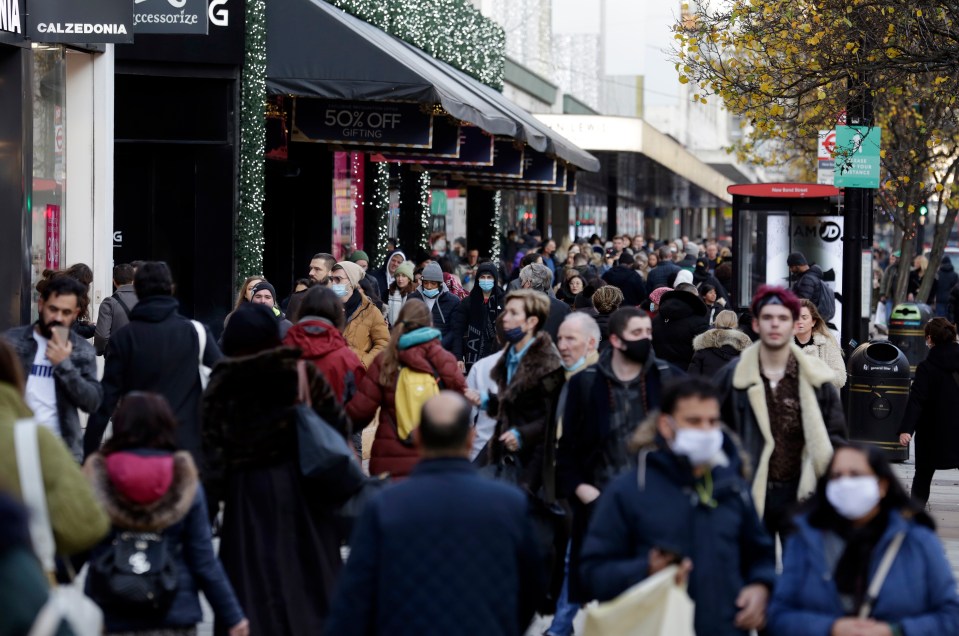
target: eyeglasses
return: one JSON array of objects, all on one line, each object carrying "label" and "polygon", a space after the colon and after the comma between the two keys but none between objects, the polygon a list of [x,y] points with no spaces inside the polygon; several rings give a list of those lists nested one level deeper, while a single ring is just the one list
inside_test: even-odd
[{"label": "eyeglasses", "polygon": [[339,284],[348,282],[348,279],[344,277],[336,276],[330,276],[329,278],[331,282],[335,284]]}]

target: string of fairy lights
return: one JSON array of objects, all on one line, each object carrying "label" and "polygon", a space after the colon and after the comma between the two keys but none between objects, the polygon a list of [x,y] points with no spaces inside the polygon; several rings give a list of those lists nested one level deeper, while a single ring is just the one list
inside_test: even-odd
[{"label": "string of fairy lights", "polygon": [[240,128],[239,207],[236,234],[236,266],[238,280],[262,273],[263,263],[264,231],[263,232],[265,189],[264,157],[266,136],[265,121],[266,87],[266,0],[246,0],[246,20],[245,51],[241,85]]},{"label": "string of fairy lights", "polygon": [[418,176],[419,190],[420,234],[420,243],[419,247],[429,252],[431,248],[430,241],[430,235],[432,227],[431,200],[431,177],[429,171],[424,171]]},{"label": "string of fairy lights", "polygon": [[492,220],[492,231],[490,250],[490,256],[494,263],[499,261],[500,255],[500,237],[504,234],[502,208],[502,192],[498,190],[494,192],[493,201],[494,212]]},{"label": "string of fairy lights", "polygon": [[375,212],[378,225],[377,230],[377,245],[375,258],[376,266],[381,268],[385,263],[387,252],[387,247],[389,227],[390,201],[390,190],[389,186],[390,172],[389,163],[379,161],[376,165],[376,174],[374,178],[372,201],[373,208]]}]

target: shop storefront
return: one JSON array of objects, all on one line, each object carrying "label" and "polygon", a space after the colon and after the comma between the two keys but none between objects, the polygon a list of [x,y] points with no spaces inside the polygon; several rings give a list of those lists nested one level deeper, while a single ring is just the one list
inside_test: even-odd
[{"label": "shop storefront", "polygon": [[59,269],[80,261],[92,267],[96,279],[92,292],[94,307],[109,289],[110,254],[97,258],[96,236],[111,233],[111,222],[95,211],[109,208],[112,197],[112,153],[108,151],[112,107],[97,96],[109,91],[113,60],[110,47],[92,42],[112,40],[102,33],[104,23],[131,26],[111,12],[116,3],[108,3],[74,23],[89,25],[89,33],[59,33],[48,25],[70,19],[69,8],[40,0],[0,2],[0,202],[0,275],[5,292],[0,300],[0,329],[27,322],[36,317],[36,284],[46,269]]},{"label": "shop storefront", "polygon": [[[497,241],[499,213],[535,215],[543,193],[572,194],[577,173],[599,168],[596,159],[551,131],[498,92],[416,48],[324,2],[301,1],[267,5],[267,88],[271,96],[271,109],[283,121],[277,128],[289,136],[275,145],[283,150],[268,154],[267,174],[264,273],[282,286],[304,273],[311,254],[331,248],[339,259],[352,246],[366,250],[375,261],[382,254],[386,236],[396,236],[409,257],[423,256],[431,233],[444,232],[449,241],[462,237],[488,255]],[[302,42],[323,41],[333,50],[349,51],[349,55],[310,54]]]}]

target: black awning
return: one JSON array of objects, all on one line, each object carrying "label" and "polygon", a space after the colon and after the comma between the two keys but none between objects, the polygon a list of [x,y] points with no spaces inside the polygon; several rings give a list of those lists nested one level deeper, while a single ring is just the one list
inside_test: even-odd
[{"label": "black awning", "polygon": [[272,94],[370,101],[414,101],[428,105],[439,104],[453,117],[479,127],[491,134],[513,137],[538,151],[553,155],[587,171],[599,170],[599,160],[553,131],[495,90],[415,47],[321,0],[288,0],[267,3],[267,91]]}]

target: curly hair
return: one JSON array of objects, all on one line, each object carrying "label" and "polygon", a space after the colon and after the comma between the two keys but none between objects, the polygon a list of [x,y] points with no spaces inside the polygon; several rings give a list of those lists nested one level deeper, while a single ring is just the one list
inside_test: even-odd
[{"label": "curly hair", "polygon": [[596,290],[592,297],[592,303],[597,312],[601,314],[610,314],[621,306],[624,300],[624,296],[622,292],[619,288],[612,285],[606,285]]}]

